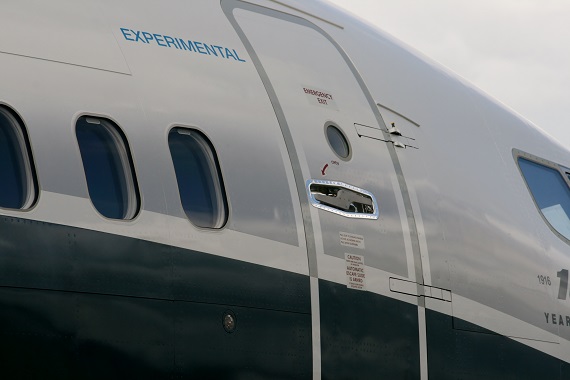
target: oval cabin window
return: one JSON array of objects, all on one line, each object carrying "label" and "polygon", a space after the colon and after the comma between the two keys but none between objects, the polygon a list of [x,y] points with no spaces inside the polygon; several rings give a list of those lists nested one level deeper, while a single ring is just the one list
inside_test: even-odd
[{"label": "oval cabin window", "polygon": [[131,154],[125,137],[118,127],[108,120],[88,117],[82,117],[77,121],[76,133],[82,159],[90,198],[97,211],[103,216],[111,219],[130,220],[135,218],[140,208],[140,199]]},{"label": "oval cabin window", "polygon": [[0,107],[0,207],[4,208],[24,210],[32,207],[36,201],[38,193],[37,188],[37,182],[29,143],[26,131],[23,125],[13,112],[4,107]]},{"label": "oval cabin window", "polygon": [[169,132],[168,141],[176,175],[182,206],[189,220],[198,227],[217,229],[221,228],[225,225],[227,218],[227,203],[222,179],[217,158],[213,147],[207,138],[201,133],[195,130],[183,128],[174,128]]}]

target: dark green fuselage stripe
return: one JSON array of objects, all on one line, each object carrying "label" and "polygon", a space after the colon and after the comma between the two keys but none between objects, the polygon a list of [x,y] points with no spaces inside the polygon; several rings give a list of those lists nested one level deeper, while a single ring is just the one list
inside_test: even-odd
[{"label": "dark green fuselage stripe", "polygon": [[[312,379],[312,333],[309,277],[280,270],[141,240],[53,224],[0,216],[0,355],[2,363],[1,377],[74,379],[125,378],[150,379],[175,378],[223,379],[227,378]],[[375,378],[420,379],[417,306],[376,294],[352,290],[343,285],[319,280],[323,379],[358,379]],[[549,379],[570,379],[570,365],[515,341],[443,314],[426,310],[429,371],[430,379],[535,379],[545,376]],[[236,330],[230,334],[224,330],[222,320],[228,312],[236,317]]]},{"label": "dark green fuselage stripe", "polygon": [[[203,379],[240,378],[312,378],[312,350],[309,277],[280,270],[126,237],[22,219],[0,217],[0,355],[2,362],[0,377],[76,379],[127,378],[146,379],[175,378],[187,376]],[[224,329],[223,318],[230,311],[237,320],[235,332],[229,333]]]},{"label": "dark green fuselage stripe", "polygon": [[418,319],[417,306],[372,293],[348,289],[345,285],[319,280],[321,317],[322,379],[420,379]]},{"label": "dark green fuselage stripe", "polygon": [[544,353],[504,336],[496,334],[483,328],[431,310],[426,310],[429,374],[430,379],[496,380],[547,379],[551,380],[560,379],[570,379],[570,365]]}]

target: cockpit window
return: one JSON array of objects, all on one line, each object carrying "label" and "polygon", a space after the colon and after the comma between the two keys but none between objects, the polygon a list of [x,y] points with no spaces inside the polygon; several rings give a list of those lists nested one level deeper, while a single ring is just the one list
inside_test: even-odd
[{"label": "cockpit window", "polygon": [[554,167],[546,166],[519,156],[518,162],[529,189],[540,211],[552,228],[570,241],[570,189],[561,172]]}]

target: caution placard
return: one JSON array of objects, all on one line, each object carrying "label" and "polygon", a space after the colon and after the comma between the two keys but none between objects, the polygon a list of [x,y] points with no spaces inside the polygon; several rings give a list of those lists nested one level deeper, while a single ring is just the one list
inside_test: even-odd
[{"label": "caution placard", "polygon": [[365,271],[364,258],[363,256],[345,253],[346,267],[347,283],[347,287],[351,289],[362,290],[366,290],[365,275]]}]

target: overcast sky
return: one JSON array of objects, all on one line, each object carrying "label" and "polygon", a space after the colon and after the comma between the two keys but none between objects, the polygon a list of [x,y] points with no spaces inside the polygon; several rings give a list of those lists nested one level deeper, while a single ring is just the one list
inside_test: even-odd
[{"label": "overcast sky", "polygon": [[570,0],[480,0],[476,1],[458,0],[329,0],[360,16],[446,66],[527,118],[570,148]]}]

